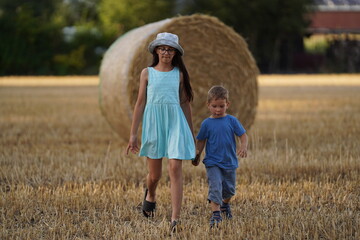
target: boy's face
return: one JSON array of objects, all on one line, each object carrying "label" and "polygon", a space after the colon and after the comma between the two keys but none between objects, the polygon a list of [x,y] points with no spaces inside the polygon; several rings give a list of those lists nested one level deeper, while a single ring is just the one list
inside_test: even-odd
[{"label": "boy's face", "polygon": [[208,103],[208,107],[211,113],[211,117],[214,118],[218,118],[226,116],[226,111],[229,106],[229,102],[225,99],[213,99]]}]

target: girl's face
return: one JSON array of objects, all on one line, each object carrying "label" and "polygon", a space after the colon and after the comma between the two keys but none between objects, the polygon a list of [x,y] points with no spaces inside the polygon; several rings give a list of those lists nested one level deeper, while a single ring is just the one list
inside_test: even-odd
[{"label": "girl's face", "polygon": [[229,106],[229,102],[225,99],[213,99],[208,103],[208,107],[211,113],[211,117],[214,118],[218,118],[226,116],[226,111]]},{"label": "girl's face", "polygon": [[161,45],[156,48],[156,53],[158,54],[159,60],[160,61],[166,63],[172,62],[172,60],[176,53],[176,49],[166,45]]}]

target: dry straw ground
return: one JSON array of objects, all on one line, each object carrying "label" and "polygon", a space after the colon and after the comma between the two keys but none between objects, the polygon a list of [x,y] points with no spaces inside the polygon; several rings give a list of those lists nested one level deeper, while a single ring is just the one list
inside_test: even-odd
[{"label": "dry straw ground", "polygon": [[[158,191],[158,206],[157,217],[152,221],[144,220],[139,211],[139,205],[143,196],[143,186],[146,167],[144,159],[124,155],[124,144],[111,129],[99,112],[97,78],[21,78],[0,78],[0,167],[0,239],[168,239],[170,208],[168,175],[165,160],[162,179]],[[360,75],[334,76],[319,76],[260,76],[259,88],[260,97],[257,118],[249,133],[250,139],[250,153],[248,158],[241,161],[241,166],[238,170],[237,193],[232,204],[234,217],[233,221],[224,221],[219,229],[209,231],[208,220],[210,211],[206,202],[207,189],[204,166],[194,167],[187,161],[183,167],[185,178],[181,230],[174,238],[187,239],[360,239],[360,218],[359,185],[360,175]]]}]

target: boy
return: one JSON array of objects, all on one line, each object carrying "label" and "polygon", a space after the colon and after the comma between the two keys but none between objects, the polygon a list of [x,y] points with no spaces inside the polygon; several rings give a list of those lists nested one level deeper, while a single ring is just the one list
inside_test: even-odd
[{"label": "boy", "polygon": [[[248,138],[245,130],[239,121],[234,116],[226,114],[226,111],[229,106],[230,102],[228,101],[229,95],[227,90],[221,86],[213,86],[208,93],[207,103],[211,116],[203,121],[197,138],[196,151],[196,157],[192,163],[196,167],[199,163],[201,154],[206,144],[206,153],[203,162],[205,164],[209,187],[208,199],[211,205],[212,213],[210,220],[210,227],[213,227],[222,221],[221,213],[225,214],[226,218],[232,219],[230,204],[231,197],[235,195],[236,173],[236,169],[238,166],[238,162],[236,154],[243,158],[247,157],[247,152]],[[235,135],[240,138],[241,145],[236,153],[236,140]]]}]

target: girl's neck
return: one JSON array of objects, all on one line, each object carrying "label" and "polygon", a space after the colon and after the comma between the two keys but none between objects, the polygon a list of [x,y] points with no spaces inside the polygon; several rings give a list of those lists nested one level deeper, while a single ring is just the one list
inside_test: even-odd
[{"label": "girl's neck", "polygon": [[173,70],[174,66],[170,63],[171,64],[167,64],[161,63],[160,62],[155,66],[154,67],[155,69],[162,72],[167,72]]}]

